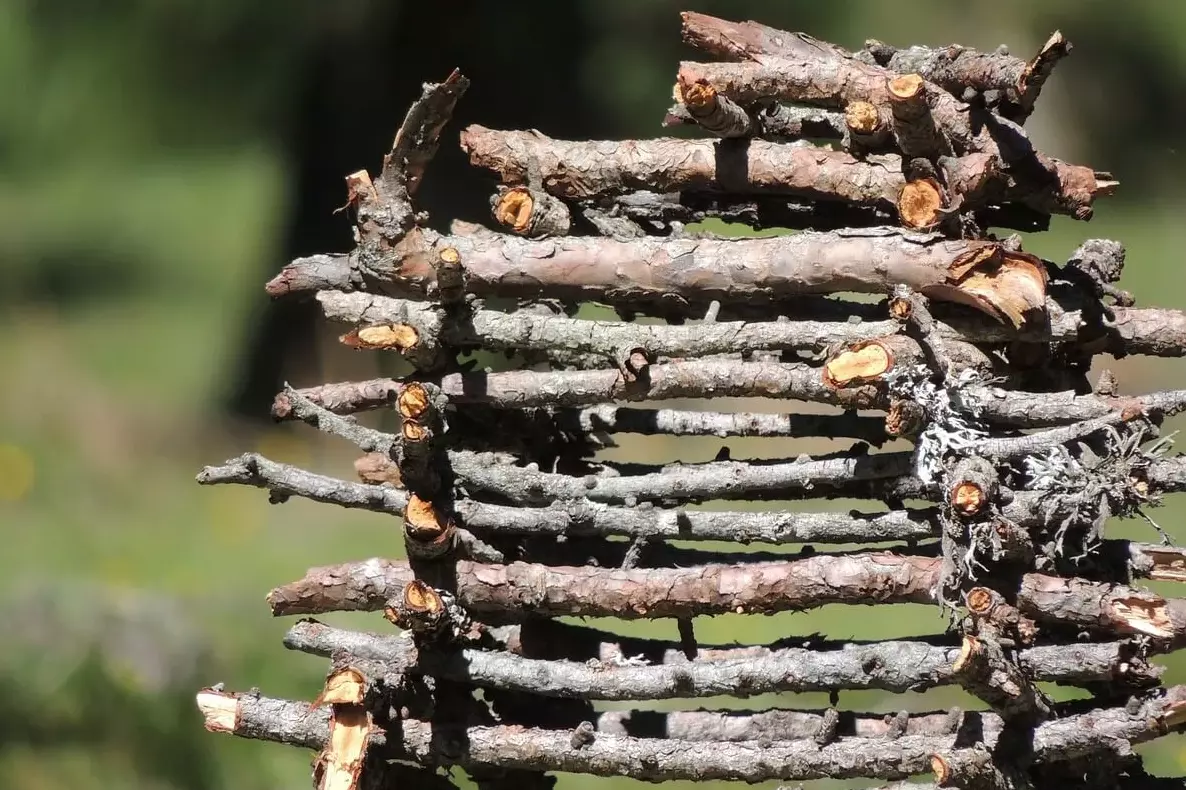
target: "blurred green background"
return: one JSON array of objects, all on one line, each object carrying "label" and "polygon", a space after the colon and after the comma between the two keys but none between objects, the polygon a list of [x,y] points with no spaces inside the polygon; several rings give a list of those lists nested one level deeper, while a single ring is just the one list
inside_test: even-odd
[{"label": "blurred green background", "polygon": [[[401,552],[396,522],[297,501],[273,508],[257,489],[198,487],[193,476],[203,466],[248,450],[349,478],[355,451],[304,428],[270,426],[266,406],[283,379],[301,385],[375,374],[376,356],[343,351],[306,305],[269,305],[262,283],[290,257],[350,247],[343,175],[365,166],[376,170],[391,135],[422,81],[442,79],[455,64],[473,80],[421,196],[436,221],[485,218],[490,178],[466,168],[455,135],[465,123],[540,130],[558,137],[658,136],[678,59],[695,57],[679,41],[679,10],[691,9],[803,31],[855,49],[869,36],[898,45],[959,43],[989,50],[1003,43],[1026,58],[1058,27],[1076,47],[1048,85],[1028,128],[1046,153],[1115,173],[1123,186],[1088,225],[1061,218],[1027,248],[1060,261],[1085,237],[1119,237],[1130,249],[1125,285],[1146,305],[1185,307],[1182,136],[1186,68],[1186,4],[1002,0],[854,2],[603,0],[505,3],[380,1],[7,0],[0,7],[0,401],[0,785],[26,790],[260,790],[308,786],[310,753],[204,733],[192,696],[208,683],[311,700],[322,683],[324,661],[285,651],[279,640],[290,623],[271,619],[263,598],[270,587],[300,577],[309,566]],[[763,619],[727,617],[697,624],[703,640],[766,640],[819,630],[831,636],[873,638],[937,632],[943,625],[930,607],[897,607],[895,612],[835,608]],[[1186,385],[1180,361],[1108,360],[1127,392]],[[626,441],[615,457],[702,460],[716,454],[716,442]],[[947,691],[907,699],[846,692],[842,707],[884,710],[970,704],[961,694]],[[1182,739],[1170,738],[1145,750],[1158,774],[1186,774]],[[731,442],[736,457],[796,455],[815,444]],[[746,703],[821,706],[821,695],[787,696]],[[1180,504],[1173,500],[1155,515],[1179,537]],[[606,780],[563,776],[561,788],[606,786]],[[1186,682],[1186,661],[1171,659],[1167,682]],[[378,616],[328,619],[380,630]],[[1141,525],[1117,524],[1115,534],[1154,538]],[[658,622],[654,634],[674,637],[674,626]]]}]

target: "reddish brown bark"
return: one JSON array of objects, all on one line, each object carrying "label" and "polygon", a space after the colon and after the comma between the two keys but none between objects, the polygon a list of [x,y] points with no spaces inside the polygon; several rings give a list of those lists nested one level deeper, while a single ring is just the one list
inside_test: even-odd
[{"label": "reddish brown bark", "polygon": [[480,296],[537,297],[542,289],[554,298],[597,301],[700,300],[761,303],[791,295],[845,291],[884,293],[901,283],[931,298],[968,304],[1018,328],[1028,313],[1045,311],[1046,268],[1040,259],[990,240],[949,240],[941,236],[876,228],[753,239],[638,239],[622,241],[592,237],[531,240],[485,231],[447,237],[418,227],[386,253],[368,258],[319,256],[295,260],[267,285],[272,296],[328,289],[355,291],[363,281],[369,291],[420,299],[438,290],[436,261],[444,249],[458,255],[468,290]]},{"label": "reddish brown bark", "polygon": [[[578,616],[611,616],[629,619],[691,616],[729,612],[764,613],[812,608],[832,603],[867,604],[894,602],[931,603],[941,561],[937,558],[873,553],[841,556],[821,556],[781,563],[703,566],[686,569],[650,569],[616,570],[599,568],[553,567],[531,564],[489,565],[458,561],[456,599],[464,607],[475,612],[498,612],[511,615]],[[405,561],[373,559],[364,562],[314,568],[301,580],[275,589],[267,596],[274,616],[356,610],[379,611],[412,580],[412,571]]]}]

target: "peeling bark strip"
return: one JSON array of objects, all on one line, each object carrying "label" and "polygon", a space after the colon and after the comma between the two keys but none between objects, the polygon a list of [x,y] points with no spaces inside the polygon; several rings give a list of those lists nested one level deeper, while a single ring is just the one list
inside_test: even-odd
[{"label": "peeling bark strip", "polygon": [[1154,593],[1117,584],[1109,584],[1073,578],[1062,578],[1039,574],[1029,574],[1024,577],[1018,596],[1018,607],[1021,612],[1032,617],[1041,624],[1086,629],[1107,633],[1142,634],[1179,648],[1186,643],[1186,598],[1164,598]]},{"label": "peeling bark strip", "polygon": [[[647,640],[607,641],[621,638],[580,627],[548,623],[544,628],[512,626],[499,629],[498,650],[465,649],[448,652],[419,649],[407,638],[336,629],[313,620],[301,620],[284,636],[286,648],[327,657],[344,652],[364,660],[385,662],[389,674],[408,672],[472,683],[487,688],[517,690],[544,696],[618,701],[693,698],[724,695],[746,697],[767,693],[821,691],[837,689],[877,689],[896,692],[917,691],[962,682],[957,669],[959,648],[906,641],[801,647],[707,647],[691,662],[680,647]],[[1018,652],[1015,665],[1033,680],[1071,686],[1099,683],[1125,688],[1153,686],[1162,669],[1138,658],[1133,648],[1125,643],[1100,643],[1033,648]],[[548,658],[528,658],[500,649],[526,643],[536,648],[546,634],[561,640],[538,650]]]},{"label": "peeling bark strip", "polygon": [[[932,603],[940,559],[871,552],[863,555],[821,556],[787,562],[705,566],[695,568],[617,570],[596,568],[554,567],[522,563],[492,565],[458,562],[456,596],[460,605],[472,611],[545,616],[609,616],[627,619],[695,616],[726,613],[766,613],[803,610],[832,603],[871,604],[893,602]],[[363,562],[313,568],[303,579],[275,589],[267,596],[274,616],[318,614],[331,611],[378,611],[413,578],[407,562],[374,558]]]},{"label": "peeling bark strip", "polygon": [[541,241],[483,231],[463,236],[442,236],[426,229],[414,229],[387,254],[371,256],[363,251],[350,256],[316,256],[294,260],[267,285],[271,296],[322,290],[371,290],[393,296],[424,298],[435,285],[437,275],[433,263],[442,248],[457,251],[468,289],[479,296],[536,297],[542,289],[559,299],[606,301],[652,298],[757,302],[803,294],[840,292],[887,293],[895,284],[904,284],[930,298],[967,304],[1018,328],[1028,312],[1044,313],[1047,274],[1043,261],[1026,253],[1012,251],[996,241],[947,239],[935,234],[915,234],[891,228],[872,228],[828,233],[809,232],[762,239],[639,239],[620,241],[595,237],[572,237]]},{"label": "peeling bark strip", "polygon": [[365,692],[365,679],[357,670],[348,667],[331,671],[326,680],[325,687],[314,706],[325,704],[330,706],[329,734],[324,747],[315,760],[313,770],[314,782],[317,790],[359,790],[366,753],[373,726],[370,712],[362,705]]},{"label": "peeling bark strip", "polygon": [[[631,777],[644,780],[734,780],[747,782],[862,777],[901,779],[930,770],[930,756],[952,751],[957,736],[906,735],[890,742],[882,738],[842,738],[823,747],[809,739],[763,743],[700,742],[626,737],[599,732],[590,743],[573,744],[569,731],[500,726],[486,727],[439,727],[415,720],[403,720],[398,729],[371,733],[370,744],[391,759],[408,759],[428,765],[495,765],[505,767]],[[1139,744],[1182,729],[1183,687],[1173,687],[1141,704],[1135,716],[1123,707],[1074,715],[1038,726],[1033,733],[1033,755],[1039,763],[1072,760],[1107,748],[1118,740]],[[328,738],[327,715],[303,703],[206,690],[198,698],[210,730],[319,750]],[[218,708],[230,710],[231,727],[213,723],[209,712]],[[998,735],[988,732],[984,744],[991,749]],[[465,749],[449,750],[447,745],[464,743]]]}]

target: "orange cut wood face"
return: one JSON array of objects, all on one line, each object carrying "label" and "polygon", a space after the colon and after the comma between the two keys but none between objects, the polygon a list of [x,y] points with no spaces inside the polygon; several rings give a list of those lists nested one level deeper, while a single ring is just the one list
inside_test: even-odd
[{"label": "orange cut wood face", "polygon": [[1016,329],[1022,328],[1033,315],[1045,314],[1048,273],[1042,260],[1025,252],[1007,251],[996,245],[978,248],[970,254],[957,258],[950,267],[947,282],[924,289],[923,294],[932,298],[960,303],[973,307]]}]

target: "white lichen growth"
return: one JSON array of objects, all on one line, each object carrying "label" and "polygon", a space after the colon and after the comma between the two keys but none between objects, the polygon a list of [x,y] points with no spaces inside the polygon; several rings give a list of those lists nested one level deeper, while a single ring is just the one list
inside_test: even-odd
[{"label": "white lichen growth", "polygon": [[979,409],[974,399],[966,396],[965,391],[971,387],[984,384],[982,377],[974,370],[966,369],[948,379],[948,387],[939,386],[932,379],[932,371],[923,365],[892,369],[885,377],[889,390],[894,396],[912,401],[922,408],[926,416],[926,424],[916,441],[914,456],[915,474],[925,485],[941,481],[945,472],[944,458],[950,454],[964,456],[973,453],[978,445],[989,437],[978,421]]}]

